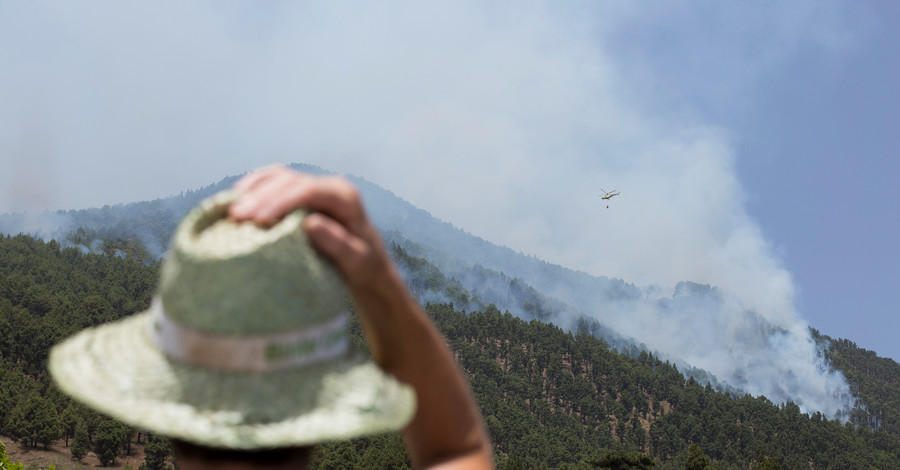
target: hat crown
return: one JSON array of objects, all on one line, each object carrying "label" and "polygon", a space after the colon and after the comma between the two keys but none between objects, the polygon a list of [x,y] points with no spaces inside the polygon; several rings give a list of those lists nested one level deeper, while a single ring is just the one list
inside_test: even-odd
[{"label": "hat crown", "polygon": [[312,248],[301,225],[306,212],[296,210],[271,227],[264,228],[248,222],[241,223],[230,220],[227,214],[228,207],[239,195],[233,192],[223,192],[204,200],[184,218],[176,230],[166,259],[163,264],[158,295],[167,317],[184,326],[207,333],[242,336],[274,334],[306,328],[329,321],[346,310],[346,294],[341,279],[330,263]]}]

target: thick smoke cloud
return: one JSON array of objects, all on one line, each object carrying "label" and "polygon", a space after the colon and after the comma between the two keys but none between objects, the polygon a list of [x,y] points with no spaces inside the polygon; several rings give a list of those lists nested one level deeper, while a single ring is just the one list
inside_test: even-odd
[{"label": "thick smoke cloud", "polygon": [[732,295],[695,284],[680,283],[672,297],[659,299],[648,296],[641,301],[618,305],[613,314],[604,316],[604,321],[618,333],[635,337],[664,354],[711,373],[720,381],[752,395],[764,395],[775,403],[794,402],[805,412],[819,411],[829,418],[847,419],[854,401],[842,374],[831,369],[825,361],[821,348],[814,343],[805,323],[784,317],[775,317],[778,325],[752,310],[747,310],[741,301]]},{"label": "thick smoke cloud", "polygon": [[[771,374],[793,373],[802,387],[822,387],[814,348],[794,308],[791,276],[744,207],[745,195],[734,166],[740,137],[717,120],[731,110],[752,112],[753,85],[792,54],[841,48],[849,41],[835,3],[810,0],[790,3],[698,5],[680,1],[642,7],[626,2],[500,5],[492,2],[406,3],[385,5],[209,2],[81,5],[30,2],[0,6],[0,156],[3,169],[0,212],[36,207],[75,208],[154,198],[201,186],[271,161],[301,161],[366,177],[440,217],[482,237],[566,266],[671,291],[681,279],[716,285],[743,310],[751,310],[784,332],[785,341],[765,345],[773,357],[748,356],[730,342],[710,342],[689,358],[699,366],[724,358],[762,363],[781,357]],[[686,323],[659,318],[660,312],[647,311],[637,338],[656,348],[679,350],[672,337],[685,337]],[[717,335],[700,321],[689,324],[701,339]],[[600,187],[623,192],[608,204],[597,197]],[[626,330],[637,327],[619,317],[604,319]],[[807,409],[829,408],[830,404],[810,402]]]}]

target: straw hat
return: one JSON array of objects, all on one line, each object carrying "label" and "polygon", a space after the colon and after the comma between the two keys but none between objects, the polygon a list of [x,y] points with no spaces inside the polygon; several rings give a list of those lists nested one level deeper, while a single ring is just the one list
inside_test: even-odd
[{"label": "straw hat", "polygon": [[176,230],[167,258],[163,263],[158,291],[150,309],[125,319],[80,332],[52,349],[48,368],[61,389],[91,407],[130,425],[200,444],[224,448],[251,449],[312,444],[403,428],[413,415],[416,401],[412,389],[384,373],[371,361],[349,348],[345,291],[338,275],[310,246],[300,225],[305,213],[296,211],[269,229],[229,221],[226,209],[237,195],[225,191],[206,200],[188,214]]}]

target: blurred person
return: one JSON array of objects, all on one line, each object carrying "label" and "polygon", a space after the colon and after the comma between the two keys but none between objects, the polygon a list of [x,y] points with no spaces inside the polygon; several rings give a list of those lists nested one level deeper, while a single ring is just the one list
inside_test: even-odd
[{"label": "blurred person", "polygon": [[[159,289],[150,310],[125,319],[81,332],[52,349],[49,370],[62,389],[80,401],[123,422],[170,437],[181,469],[306,468],[315,444],[401,429],[412,464],[419,469],[492,469],[491,446],[467,382],[439,332],[412,297],[365,210],[357,189],[342,177],[305,175],[283,166],[270,166],[251,172],[237,182],[232,191],[214,196],[189,213],[176,231],[162,270]],[[371,360],[349,349],[344,293],[351,296],[371,353]]]}]

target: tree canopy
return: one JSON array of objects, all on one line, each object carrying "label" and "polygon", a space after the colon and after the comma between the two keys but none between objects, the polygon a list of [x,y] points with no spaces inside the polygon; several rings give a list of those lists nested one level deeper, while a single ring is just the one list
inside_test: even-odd
[{"label": "tree canopy", "polygon": [[[849,342],[816,336],[829,344],[829,360],[845,373],[858,394],[871,402],[868,410],[858,410],[849,423],[825,419],[821,413],[803,414],[794,403],[773,403],[764,397],[724,392],[684,376],[675,366],[647,352],[631,351],[624,355],[596,337],[595,324],[579,321],[571,332],[541,321],[541,313],[554,309],[519,280],[507,278],[509,292],[521,295],[533,317],[524,319],[483,301],[425,260],[396,247],[393,252],[414,291],[446,293],[425,307],[445,336],[470,382],[493,442],[499,469],[528,468],[590,469],[607,467],[672,469],[827,468],[896,468],[900,457],[898,433],[898,372],[896,363],[875,357]],[[55,342],[83,328],[124,317],[147,308],[157,281],[158,264],[114,253],[91,253],[21,236],[0,236],[0,433],[34,448],[64,441],[76,459],[90,451],[109,464],[143,439],[148,468],[162,468],[171,453],[164,439],[134,430],[78,405],[56,389],[45,371],[47,352]],[[315,453],[314,468],[407,468],[409,464],[400,435],[390,434],[321,446]],[[358,324],[354,324],[355,344],[364,344]]]}]

